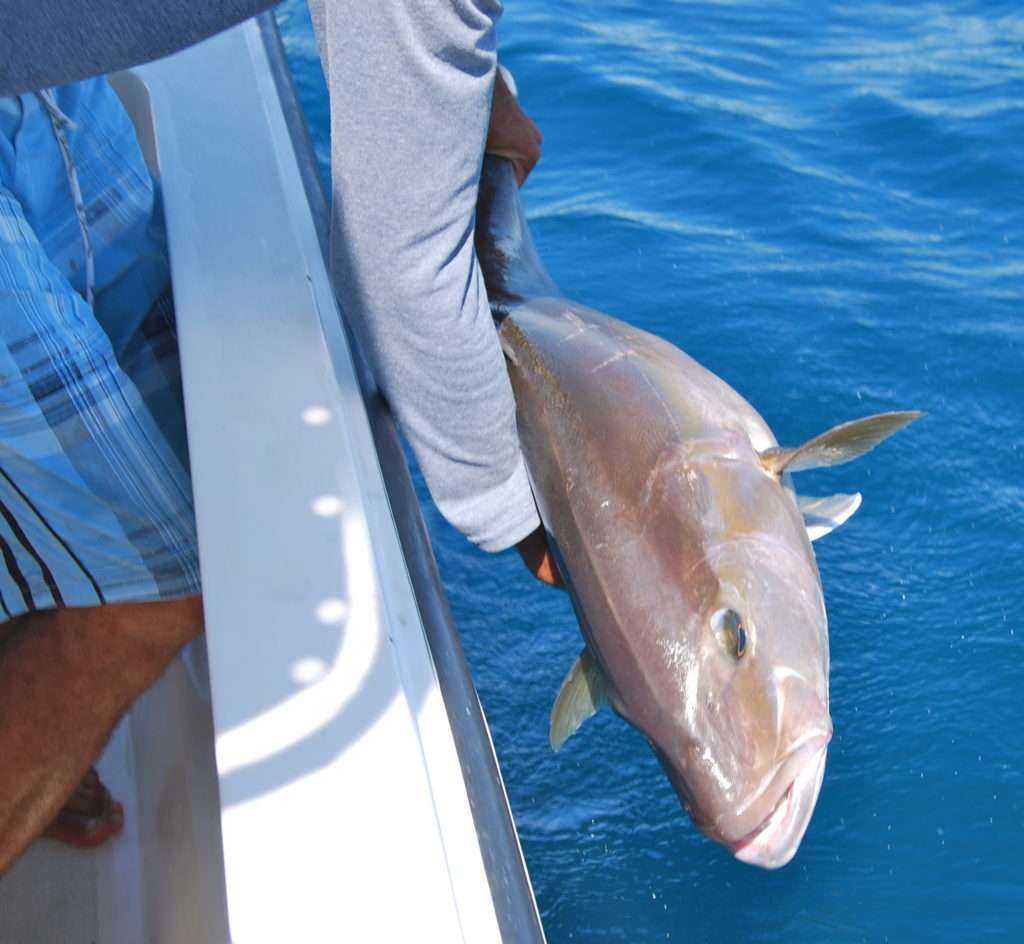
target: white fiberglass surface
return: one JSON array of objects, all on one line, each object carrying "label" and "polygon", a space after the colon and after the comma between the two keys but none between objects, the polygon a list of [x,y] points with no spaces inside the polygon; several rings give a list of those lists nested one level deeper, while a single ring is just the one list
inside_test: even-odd
[{"label": "white fiberglass surface", "polygon": [[[498,931],[459,763],[390,511],[356,378],[257,27],[254,22],[141,72],[155,103],[156,138],[167,209],[205,592],[228,909],[233,940],[315,939],[331,929],[365,939],[412,939],[428,923],[441,940],[494,940]],[[162,108],[166,100],[188,101],[188,107]]]}]

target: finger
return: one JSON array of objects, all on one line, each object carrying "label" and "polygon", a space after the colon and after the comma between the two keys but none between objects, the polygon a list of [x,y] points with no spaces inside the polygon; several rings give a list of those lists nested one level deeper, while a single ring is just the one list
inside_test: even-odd
[{"label": "finger", "polygon": [[496,148],[486,151],[489,155],[506,159],[512,164],[514,174],[518,185],[522,186],[536,162],[530,162],[519,152],[501,148]]},{"label": "finger", "polygon": [[553,556],[550,552],[546,552],[543,560],[536,574],[537,578],[549,586],[558,589],[565,590],[565,586],[557,567]]},{"label": "finger", "polygon": [[528,569],[535,578],[551,587],[562,587],[562,582],[555,563],[554,556],[549,547],[543,528],[539,527],[515,546]]}]

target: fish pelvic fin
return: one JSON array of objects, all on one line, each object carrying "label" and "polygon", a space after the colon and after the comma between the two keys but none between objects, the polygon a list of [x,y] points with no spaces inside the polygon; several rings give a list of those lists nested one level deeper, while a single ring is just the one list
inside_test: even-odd
[{"label": "fish pelvic fin", "polygon": [[549,737],[553,750],[559,751],[567,739],[590,717],[607,703],[606,687],[603,675],[589,649],[584,648],[563,682],[552,709],[550,722]]},{"label": "fish pelvic fin", "polygon": [[860,492],[851,495],[841,494],[818,498],[806,497],[798,497],[798,503],[809,539],[813,542],[826,535],[847,521],[860,507],[862,499]]},{"label": "fish pelvic fin", "polygon": [[760,453],[760,460],[766,471],[777,475],[820,467],[839,465],[853,460],[865,454],[894,433],[925,415],[919,411],[899,411],[879,414],[842,424],[831,429],[796,448],[770,448]]}]

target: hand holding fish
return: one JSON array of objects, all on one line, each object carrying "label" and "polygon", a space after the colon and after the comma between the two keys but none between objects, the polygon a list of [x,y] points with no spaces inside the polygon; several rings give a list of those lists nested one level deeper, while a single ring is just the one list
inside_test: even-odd
[{"label": "hand holding fish", "polygon": [[517,183],[521,187],[540,158],[541,154],[542,134],[520,105],[513,91],[506,82],[499,68],[496,73],[492,102],[490,123],[485,148],[487,154],[506,158],[512,163]]},{"label": "hand holding fish", "polygon": [[543,527],[539,527],[515,546],[526,566],[535,577],[542,582],[555,588],[564,589],[564,585],[558,570]]}]

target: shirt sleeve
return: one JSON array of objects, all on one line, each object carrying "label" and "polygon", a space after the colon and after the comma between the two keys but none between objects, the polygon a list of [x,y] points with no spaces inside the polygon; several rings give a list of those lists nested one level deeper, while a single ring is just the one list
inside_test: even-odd
[{"label": "shirt sleeve", "polygon": [[514,401],[474,248],[475,209],[496,63],[495,23],[502,6],[493,0],[378,0],[372,4],[356,0],[311,2],[331,99],[333,206],[331,241],[332,274],[339,300],[370,361],[376,377],[415,453],[437,508],[456,527],[485,550],[503,550],[522,539],[540,524],[518,442]]},{"label": "shirt sleeve", "polygon": [[194,0],[4,0],[0,41],[0,97],[59,85],[137,65],[175,52],[270,8],[277,0],[219,0],[213,2]]}]

